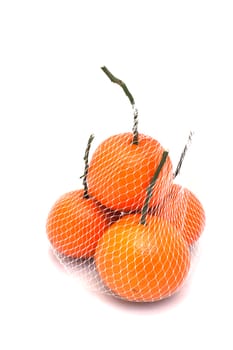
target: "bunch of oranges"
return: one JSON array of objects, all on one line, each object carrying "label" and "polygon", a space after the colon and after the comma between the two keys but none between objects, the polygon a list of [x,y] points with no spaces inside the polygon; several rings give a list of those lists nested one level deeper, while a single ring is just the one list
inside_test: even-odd
[{"label": "bunch of oranges", "polygon": [[[174,181],[179,172],[187,147],[185,148],[175,172],[168,153],[157,140],[152,137],[137,133],[137,110],[134,108],[134,125],[132,133],[123,133],[109,137],[98,146],[89,162],[88,157],[93,135],[90,136],[84,157],[85,167],[83,178],[83,189],[75,190],[65,194],[56,201],[49,213],[46,225],[47,236],[51,244],[56,251],[65,256],[77,259],[86,259],[93,258],[100,278],[112,294],[130,301],[147,302],[159,300],[170,296],[180,289],[189,271],[190,265],[190,246],[197,241],[204,229],[205,223],[205,214],[202,204],[190,190],[181,186]],[[110,79],[121,86],[134,107],[134,100],[125,84],[110,73],[106,67],[101,67]]]}]

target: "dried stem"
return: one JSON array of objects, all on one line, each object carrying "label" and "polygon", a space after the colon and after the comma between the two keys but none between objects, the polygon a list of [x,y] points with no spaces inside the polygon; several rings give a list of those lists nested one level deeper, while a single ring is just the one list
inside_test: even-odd
[{"label": "dried stem", "polygon": [[151,198],[153,193],[154,186],[162,168],[166,160],[168,155],[168,151],[164,151],[160,162],[155,172],[147,189],[147,194],[144,205],[143,206],[141,215],[140,224],[145,225],[146,223],[146,217],[148,212],[149,204]]},{"label": "dried stem", "polygon": [[138,111],[135,107],[135,105],[133,105],[134,115],[134,120],[133,131],[132,129],[133,133],[133,139],[132,144],[137,145],[138,145],[139,141],[138,140]]},{"label": "dried stem", "polygon": [[85,152],[84,158],[83,158],[85,163],[84,174],[79,178],[83,178],[83,183],[84,191],[83,198],[88,199],[89,197],[88,191],[87,178],[88,170],[89,166],[88,161],[91,144],[94,138],[94,136],[95,135],[91,134],[88,140],[87,146]]},{"label": "dried stem", "polygon": [[195,133],[191,131],[189,135],[188,140],[184,148],[182,153],[181,154],[178,164],[174,173],[173,177],[176,178],[180,172],[181,167],[185,156],[189,146],[191,143],[193,134]]},{"label": "dried stem", "polygon": [[133,141],[132,143],[137,145],[138,143],[138,112],[136,108],[135,107],[135,103],[134,99],[132,95],[128,89],[125,83],[121,80],[117,78],[108,70],[106,66],[100,67],[112,82],[117,84],[121,86],[127,97],[128,97],[133,108],[134,113],[134,117],[133,136]]},{"label": "dried stem", "polygon": [[134,99],[132,95],[128,89],[125,83],[121,80],[117,78],[108,70],[106,66],[101,67],[101,68],[104,72],[109,78],[112,82],[117,84],[120,85],[129,99],[132,105],[136,104],[135,103]]}]

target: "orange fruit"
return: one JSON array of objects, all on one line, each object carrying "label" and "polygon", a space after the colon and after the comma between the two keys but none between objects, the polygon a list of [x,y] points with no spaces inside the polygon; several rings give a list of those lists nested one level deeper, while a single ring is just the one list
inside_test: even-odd
[{"label": "orange fruit", "polygon": [[[149,136],[138,134],[138,144],[132,144],[133,137],[132,133],[122,133],[108,138],[100,144],[95,151],[90,162],[87,177],[89,194],[105,206],[113,210],[126,211],[141,210],[146,197],[146,190],[157,167],[163,153],[164,149],[158,141]],[[173,177],[172,168],[172,164],[169,156],[161,171],[154,187],[153,203],[160,203],[162,198],[166,193],[172,182]]]},{"label": "orange fruit", "polygon": [[163,202],[154,212],[158,215],[164,217],[168,221],[177,227],[177,228],[181,233],[188,244],[191,245],[197,241],[201,235],[204,229],[206,220],[204,208],[199,200],[189,189],[185,188],[178,184],[173,183],[169,191],[168,195],[164,198]]},{"label": "orange fruit", "polygon": [[46,224],[46,230],[48,238],[55,250],[64,255],[75,258],[89,258],[93,256],[99,239],[110,223],[110,219],[106,216],[99,205],[94,202],[91,198],[83,198],[84,190],[76,190],[67,193],[60,197],[55,203],[49,213]]},{"label": "orange fruit", "polygon": [[147,225],[140,224],[140,214],[129,214],[120,219],[108,228],[99,240],[94,257],[97,270],[104,284],[117,296],[129,301],[146,302],[150,302],[162,299],[170,296],[179,290],[183,283],[188,273],[190,265],[190,254],[188,246],[176,228],[167,222],[162,218],[147,214]]}]

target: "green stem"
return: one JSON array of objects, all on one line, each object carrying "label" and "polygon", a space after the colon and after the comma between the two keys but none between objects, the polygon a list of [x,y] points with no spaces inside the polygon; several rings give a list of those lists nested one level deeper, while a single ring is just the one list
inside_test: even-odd
[{"label": "green stem", "polygon": [[89,166],[88,161],[89,155],[91,144],[94,138],[94,136],[95,135],[91,134],[88,140],[87,146],[85,152],[84,158],[83,158],[85,163],[84,172],[84,174],[79,178],[83,178],[83,182],[84,192],[83,197],[84,199],[88,199],[89,197],[88,191],[87,178],[88,170]]},{"label": "green stem", "polygon": [[135,101],[132,95],[128,89],[125,83],[121,80],[117,78],[110,72],[106,66],[101,67],[101,68],[103,71],[108,77],[112,82],[118,84],[122,88],[126,95],[128,97],[133,108],[134,113],[134,117],[133,136],[133,141],[132,143],[137,145],[138,143],[138,112],[136,108],[135,107]]},{"label": "green stem", "polygon": [[141,215],[140,224],[145,225],[146,223],[146,217],[148,212],[149,204],[151,198],[153,193],[154,186],[162,168],[167,158],[168,154],[168,152],[166,151],[164,151],[160,162],[155,172],[147,189],[147,194],[142,210]]},{"label": "green stem", "polygon": [[180,158],[175,171],[173,177],[176,178],[180,172],[181,167],[187,151],[190,144],[192,140],[192,137],[194,133],[191,131],[189,135],[188,140],[184,148],[182,153],[181,154]]}]

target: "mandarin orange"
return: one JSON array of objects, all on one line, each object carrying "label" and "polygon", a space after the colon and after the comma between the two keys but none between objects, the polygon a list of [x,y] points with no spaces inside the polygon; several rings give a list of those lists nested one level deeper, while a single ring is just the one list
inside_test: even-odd
[{"label": "mandarin orange", "polygon": [[188,246],[177,229],[162,218],[151,215],[147,215],[147,225],[140,224],[140,214],[131,214],[125,216],[109,227],[99,240],[96,248],[95,259],[97,270],[103,282],[115,295],[120,297],[129,301],[146,302],[150,302],[162,299],[170,296],[179,290],[185,280],[189,270],[190,264],[190,254]]},{"label": "mandarin orange", "polygon": [[[138,134],[138,144],[133,144],[132,141],[133,138],[132,133],[123,133],[109,137],[98,146],[94,153],[90,162],[87,177],[88,186],[90,195],[107,207],[113,210],[124,211],[141,210],[146,197],[146,190],[157,167],[164,149],[158,141],[149,136]],[[173,181],[172,164],[171,159],[168,157],[159,175],[153,191],[153,202],[159,204]]]},{"label": "mandarin orange", "polygon": [[205,213],[202,203],[200,201],[193,192],[186,188],[183,188],[180,184],[173,183],[169,191],[169,193],[164,199],[161,205],[153,210],[155,214],[161,216],[176,227],[181,233],[188,244],[191,245],[197,241],[201,235],[204,229],[206,220]]},{"label": "mandarin orange", "polygon": [[99,205],[94,202],[91,198],[83,198],[84,190],[75,190],[62,195],[55,203],[50,211],[47,219],[46,228],[47,236],[53,247],[56,251],[63,255],[75,258],[89,258],[93,256],[99,239],[110,223],[109,219],[106,216]]}]

